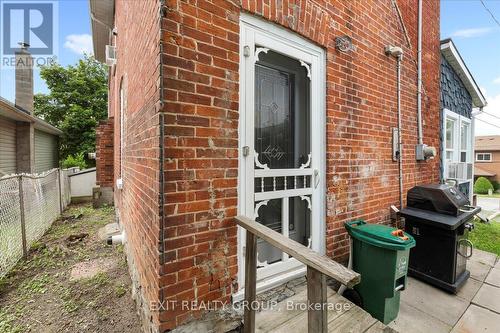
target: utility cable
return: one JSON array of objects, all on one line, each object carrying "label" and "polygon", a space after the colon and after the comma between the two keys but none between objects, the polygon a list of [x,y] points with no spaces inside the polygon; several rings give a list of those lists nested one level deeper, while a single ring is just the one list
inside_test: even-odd
[{"label": "utility cable", "polygon": [[500,129],[500,126],[493,124],[483,120],[476,117],[475,119],[480,121],[481,122],[485,123],[489,125],[497,128]]},{"label": "utility cable", "polygon": [[484,1],[482,0],[480,0],[481,3],[485,9],[490,15],[494,21],[495,21],[498,26],[500,26],[500,22],[499,21],[492,12],[486,5]]}]

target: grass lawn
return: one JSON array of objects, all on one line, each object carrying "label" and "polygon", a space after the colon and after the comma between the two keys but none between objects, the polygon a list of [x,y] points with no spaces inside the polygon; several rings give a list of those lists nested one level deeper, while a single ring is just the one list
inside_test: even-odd
[{"label": "grass lawn", "polygon": [[475,248],[489,252],[494,253],[500,257],[500,221],[493,221],[489,224],[482,223],[477,220],[475,224],[475,229],[469,234],[469,238],[473,243]]}]

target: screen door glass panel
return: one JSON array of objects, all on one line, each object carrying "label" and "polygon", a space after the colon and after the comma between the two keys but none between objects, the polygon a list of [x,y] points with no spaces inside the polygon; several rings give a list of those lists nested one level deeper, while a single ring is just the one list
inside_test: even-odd
[{"label": "screen door glass panel", "polygon": [[[311,150],[310,107],[310,81],[307,75],[307,69],[298,61],[269,50],[267,53],[261,53],[255,67],[255,138],[256,168],[263,168],[263,173],[276,171],[270,177],[255,177],[255,193],[268,193],[269,200],[256,200],[256,221],[305,245],[310,245],[310,197],[304,195],[311,186],[312,176],[305,168],[310,167]],[[270,264],[288,259],[284,254],[263,242],[258,243],[258,263]],[[303,191],[294,193],[295,190]],[[296,171],[300,171],[298,177]]]}]

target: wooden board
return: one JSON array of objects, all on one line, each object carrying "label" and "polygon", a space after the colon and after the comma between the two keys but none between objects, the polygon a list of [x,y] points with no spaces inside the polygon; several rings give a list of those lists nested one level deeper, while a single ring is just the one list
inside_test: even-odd
[{"label": "wooden board", "polygon": [[387,326],[382,323],[377,321],[377,322],[364,332],[367,333],[397,333],[397,331]]},{"label": "wooden board", "polygon": [[362,309],[354,305],[350,310],[346,311],[328,324],[328,332],[349,333],[354,333],[363,332],[369,328],[378,321]]},{"label": "wooden board", "polygon": [[[246,249],[245,272],[245,299],[248,305],[253,304],[256,298],[256,279],[257,265],[256,267],[257,259],[257,237],[251,234],[246,236]],[[255,309],[251,306],[247,306],[244,311],[244,333],[251,333],[255,332]]]},{"label": "wooden board", "polygon": [[[309,266],[307,268],[307,289],[308,303],[314,310],[308,309],[308,332],[315,333],[327,333],[328,329],[327,312],[326,275]],[[319,310],[316,306],[320,306]]]},{"label": "wooden board", "polygon": [[285,236],[261,224],[243,216],[239,216],[235,218],[236,223],[248,231],[303,263],[331,277],[347,287],[351,288],[360,282],[361,275],[349,269],[327,257],[320,254]]},{"label": "wooden board", "polygon": [[[288,307],[290,303],[301,304],[307,304],[307,295],[305,285],[304,288],[295,295],[282,301],[272,310],[265,310],[257,314],[256,319],[256,332],[265,333],[265,332],[280,333],[302,333],[307,332],[308,326],[308,318],[307,311]],[[344,298],[335,293],[331,288],[327,288],[327,296],[329,304],[348,304],[352,307],[347,310],[343,309],[338,311],[332,310],[328,310],[328,332],[346,332],[391,333],[397,332],[373,318],[367,313]]]}]

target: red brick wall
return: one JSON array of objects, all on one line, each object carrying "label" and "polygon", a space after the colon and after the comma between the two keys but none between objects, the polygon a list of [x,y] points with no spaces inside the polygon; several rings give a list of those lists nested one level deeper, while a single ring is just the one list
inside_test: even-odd
[{"label": "red brick wall", "polygon": [[102,187],[113,187],[114,179],[114,128],[114,118],[111,117],[106,120],[100,121],[96,131],[96,184]]},{"label": "red brick wall", "polygon": [[[114,189],[115,202],[121,223],[126,233],[127,242],[126,248],[136,290],[137,300],[145,326],[151,325],[158,326],[158,311],[148,311],[152,302],[159,302],[159,268],[160,252],[158,243],[160,230],[160,211],[158,195],[160,190],[160,166],[159,162],[160,148],[159,130],[160,118],[159,110],[160,92],[159,80],[160,74],[159,19],[160,1],[138,1],[116,0],[115,5],[115,25],[117,34],[114,38],[117,52],[117,65],[110,69],[109,94],[110,107],[109,114],[114,117],[114,178],[123,178],[123,190]],[[124,138],[120,141],[120,85],[124,92]],[[121,149],[123,143],[123,165],[121,165]]]},{"label": "red brick wall", "polygon": [[[165,124],[165,188],[164,263],[161,267],[160,289],[167,300],[227,300],[237,287],[236,229],[230,219],[236,214],[237,198],[238,137],[239,23],[240,4],[236,1],[182,1],[170,0],[165,2],[161,36],[164,52],[162,69]],[[426,162],[415,162],[416,126],[416,44],[417,0],[398,0],[410,43],[408,44],[391,1],[309,1],[305,0],[261,1],[243,0],[243,10],[263,17],[296,32],[323,47],[327,55],[327,204],[327,254],[336,258],[346,258],[348,242],[342,223],[355,218],[363,218],[370,222],[388,223],[390,204],[398,205],[398,166],[392,159],[392,128],[397,126],[396,95],[396,60],[384,55],[383,48],[390,43],[404,48],[402,90],[404,161],[404,191],[418,183],[439,181],[439,158]],[[424,1],[424,85],[423,112],[425,143],[439,148],[439,1]],[[200,314],[179,309],[160,313],[161,329],[172,328]],[[335,36],[350,35],[357,50],[349,53],[340,53],[334,49]]]}]

